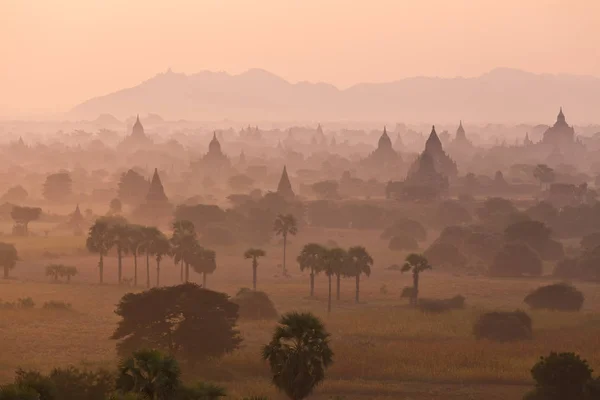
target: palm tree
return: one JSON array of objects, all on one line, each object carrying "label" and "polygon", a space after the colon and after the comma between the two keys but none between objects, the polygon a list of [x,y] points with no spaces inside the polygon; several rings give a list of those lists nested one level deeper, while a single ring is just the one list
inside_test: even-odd
[{"label": "palm tree", "polygon": [[348,249],[347,270],[347,275],[356,277],[356,292],[355,299],[356,303],[359,303],[360,284],[360,278],[361,274],[365,274],[368,278],[370,275],[373,264],[373,259],[363,246],[355,246]]},{"label": "palm tree", "polygon": [[411,299],[411,304],[416,305],[418,301],[419,283],[419,276],[421,272],[428,270],[433,268],[428,261],[423,255],[412,253],[407,256],[405,260],[406,261],[401,270],[404,274],[404,272],[412,271],[413,277],[413,291]]},{"label": "palm tree", "polygon": [[138,225],[129,225],[129,238],[128,242],[129,248],[129,252],[133,255],[134,261],[134,286],[137,286],[138,282],[138,256],[140,252],[140,247],[142,243],[142,226]]},{"label": "palm tree", "polygon": [[244,254],[244,258],[247,259],[252,259],[253,279],[253,289],[256,290],[257,278],[258,257],[263,257],[267,254],[264,250],[260,249],[250,248]]},{"label": "palm tree", "polygon": [[286,255],[287,239],[288,235],[296,235],[298,231],[296,218],[291,214],[283,215],[279,214],[276,219],[274,223],[274,229],[276,236],[282,235],[283,239],[283,264],[282,266],[284,276],[287,274],[286,265]]},{"label": "palm tree", "polygon": [[268,361],[273,375],[272,382],[278,389],[282,391],[292,400],[301,400],[309,396],[315,387],[325,379],[325,371],[333,362],[333,353],[329,346],[329,335],[321,321],[312,314],[294,312],[283,315],[273,335],[271,342],[262,348],[262,358]]},{"label": "palm tree", "polygon": [[138,393],[148,399],[153,400],[165,400],[172,399],[180,385],[180,369],[176,360],[171,355],[164,355],[160,352],[156,350],[142,350],[134,353],[131,357],[120,362],[117,383],[117,389],[126,392]]},{"label": "palm tree", "polygon": [[176,264],[180,263],[180,279],[182,283],[184,280],[184,263],[185,265],[185,281],[189,281],[189,263],[185,263],[187,258],[188,260],[198,244],[196,237],[197,237],[194,225],[191,221],[185,220],[178,220],[173,223],[173,233],[170,240],[171,242],[174,261]]},{"label": "palm tree", "polygon": [[104,219],[100,218],[90,227],[86,244],[87,249],[91,252],[99,254],[99,261],[98,265],[99,269],[99,275],[100,283],[103,284],[104,259],[111,247],[114,241],[112,237],[112,231],[108,222]]},{"label": "palm tree", "polygon": [[[334,248],[332,249],[326,250],[323,261],[323,270],[328,277],[328,313],[332,312],[331,311],[332,287],[332,276],[338,272],[343,270],[344,264],[346,263],[347,255],[346,251],[340,248]],[[339,280],[338,282],[338,299],[339,297]]]},{"label": "palm tree", "polygon": [[216,254],[214,251],[204,248],[197,244],[196,247],[190,257],[189,264],[193,269],[197,273],[202,274],[203,278],[203,282],[202,287],[206,289],[206,282],[207,274],[213,273],[216,269]]},{"label": "palm tree", "polygon": [[297,258],[297,261],[300,267],[301,271],[310,270],[310,296],[314,297],[314,283],[315,275],[321,271],[323,267],[323,258],[327,250],[321,245],[314,243],[309,243],[304,246]]},{"label": "palm tree", "polygon": [[156,287],[160,286],[160,264],[163,258],[171,254],[171,245],[169,239],[161,232],[158,236],[154,238],[154,242],[152,244],[152,253],[155,257],[156,261]]},{"label": "palm tree", "polygon": [[145,253],[146,257],[146,285],[149,289],[150,285],[150,255],[153,255],[154,245],[157,240],[163,235],[159,229],[155,227],[141,227],[141,242],[140,249]]},{"label": "palm tree", "polygon": [[129,241],[131,237],[129,237],[131,230],[124,218],[120,217],[106,217],[109,222],[111,238],[113,242],[112,242],[111,246],[116,248],[118,264],[118,283],[122,284],[122,256],[127,253],[130,247]]}]

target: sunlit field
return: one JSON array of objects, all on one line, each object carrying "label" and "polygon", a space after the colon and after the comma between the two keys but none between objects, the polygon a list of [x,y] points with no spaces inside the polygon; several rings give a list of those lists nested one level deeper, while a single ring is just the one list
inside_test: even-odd
[{"label": "sunlit field", "polygon": [[[387,242],[379,239],[379,232],[363,231],[315,231],[308,228],[290,240],[287,264],[291,277],[281,275],[282,249],[277,239],[266,247],[267,257],[260,260],[258,271],[258,288],[269,295],[280,312],[295,310],[309,310],[322,318],[331,334],[335,358],[324,385],[318,389],[314,399],[327,399],[337,395],[347,399],[507,399],[518,398],[531,387],[530,369],[540,355],[553,351],[574,351],[583,355],[597,370],[600,366],[600,293],[594,284],[575,283],[586,296],[583,311],[576,313],[546,312],[530,312],[534,325],[534,340],[506,344],[475,340],[471,332],[473,323],[479,314],[487,310],[526,308],[523,299],[526,294],[551,279],[493,279],[481,276],[462,276],[439,270],[424,272],[421,278],[421,296],[429,298],[443,298],[461,294],[467,298],[466,309],[438,315],[427,314],[408,308],[406,299],[399,298],[402,288],[411,284],[411,276],[386,269],[392,263],[400,263],[405,254],[387,250]],[[90,367],[112,367],[116,364],[115,343],[109,339],[119,318],[114,314],[115,305],[125,292],[144,289],[116,285],[116,258],[112,256],[105,261],[105,285],[98,285],[97,257],[84,251],[85,237],[67,237],[49,236],[5,240],[15,243],[22,260],[11,273],[11,279],[0,282],[0,299],[7,302],[30,296],[37,304],[34,310],[0,310],[0,333],[3,345],[0,354],[0,382],[10,381],[17,367],[44,369],[71,364]],[[334,299],[332,314],[327,316],[327,281],[324,275],[316,279],[316,298],[309,298],[308,274],[300,273],[295,260],[301,246],[310,241],[326,243],[329,239],[344,247],[364,244],[376,260],[372,276],[361,281],[361,304],[354,304],[354,279],[343,279],[340,302]],[[239,350],[202,368],[192,379],[214,381],[226,386],[231,398],[252,395],[266,395],[277,400],[278,395],[270,385],[268,368],[260,358],[260,347],[268,341],[275,322],[240,322],[244,342]],[[250,287],[252,273],[249,261],[242,258],[244,247],[216,248],[218,265],[216,272],[208,277],[208,288],[234,295],[240,287]],[[70,284],[51,282],[45,275],[45,265],[56,262],[76,266],[80,272]],[[179,282],[179,267],[166,259],[161,268],[161,283],[172,284]],[[52,300],[72,303],[73,311],[51,311],[40,309],[43,303]],[[125,277],[133,276],[133,260],[129,256],[124,260]],[[140,282],[145,284],[145,260],[140,260]],[[155,282],[155,264],[151,260],[151,282]],[[191,274],[193,279],[200,282],[202,277]]]}]

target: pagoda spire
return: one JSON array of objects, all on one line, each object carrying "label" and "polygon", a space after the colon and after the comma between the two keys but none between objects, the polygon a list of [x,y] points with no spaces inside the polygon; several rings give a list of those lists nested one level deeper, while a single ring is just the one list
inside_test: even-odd
[{"label": "pagoda spire", "polygon": [[167,203],[168,199],[166,195],[160,178],[158,172],[157,168],[155,168],[154,172],[146,198],[147,203]]},{"label": "pagoda spire", "polygon": [[287,169],[285,165],[284,165],[281,177],[278,185],[277,192],[279,194],[285,198],[293,198],[295,195],[292,188],[287,171]]}]

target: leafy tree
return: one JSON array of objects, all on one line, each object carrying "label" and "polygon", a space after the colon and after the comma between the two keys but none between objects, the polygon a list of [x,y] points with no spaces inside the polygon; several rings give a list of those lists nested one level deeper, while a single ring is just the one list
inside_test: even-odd
[{"label": "leafy tree", "polygon": [[216,254],[213,250],[206,249],[198,245],[197,245],[194,251],[191,255],[191,258],[189,263],[195,272],[202,275],[203,279],[203,287],[206,288],[207,274],[213,273],[216,269]]},{"label": "leafy tree", "polygon": [[173,233],[171,239],[172,252],[175,263],[179,263],[181,267],[180,270],[181,283],[184,281],[184,264],[185,266],[185,282],[189,280],[189,261],[198,244],[197,241],[197,236],[194,225],[190,220],[176,220],[173,224]]},{"label": "leafy tree", "polygon": [[21,387],[34,389],[39,395],[39,400],[53,400],[57,399],[57,390],[53,382],[48,377],[43,375],[39,371],[31,370],[17,369],[14,383]]},{"label": "leafy tree", "polygon": [[296,235],[298,231],[296,218],[291,214],[279,214],[276,219],[274,223],[274,229],[276,236],[283,236],[283,275],[287,274],[286,265],[286,255],[287,239],[288,235]]},{"label": "leafy tree", "polygon": [[437,266],[449,266],[455,268],[465,267],[467,262],[467,258],[457,247],[450,243],[436,241],[425,251],[424,256],[434,264]]},{"label": "leafy tree", "polygon": [[109,208],[109,214],[112,215],[117,215],[121,214],[122,210],[122,201],[117,198],[115,198],[110,201]]},{"label": "leafy tree", "polygon": [[141,350],[133,353],[133,355],[121,361],[119,368],[119,375],[117,381],[117,389],[127,393],[128,392],[139,393],[149,400],[171,400],[180,386],[180,378],[181,372],[177,362],[171,355],[163,355],[159,350]]},{"label": "leafy tree", "polygon": [[409,251],[418,249],[419,245],[415,238],[406,234],[401,233],[391,238],[389,243],[388,248],[393,251],[400,251],[409,250]]},{"label": "leafy tree", "polygon": [[9,276],[9,271],[15,267],[18,260],[18,254],[16,249],[14,245],[9,243],[0,242],[0,265],[3,269],[4,273],[3,278],[8,280]]},{"label": "leafy tree", "polygon": [[49,377],[56,389],[56,399],[65,400],[105,400],[107,396],[114,388],[114,378],[113,373],[102,369],[94,371],[82,370],[71,366],[66,368],[55,368],[50,372]]},{"label": "leafy tree", "polygon": [[320,199],[324,199],[335,200],[339,199],[340,197],[338,190],[339,186],[338,182],[334,180],[327,180],[323,181],[317,182],[311,185],[312,190]]},{"label": "leafy tree", "polygon": [[160,264],[164,257],[171,255],[171,244],[168,238],[162,232],[154,238],[152,245],[152,254],[154,255],[156,262],[156,286],[160,286]]},{"label": "leafy tree", "polygon": [[35,207],[26,207],[14,206],[11,212],[11,217],[15,222],[15,232],[21,233],[25,236],[27,236],[29,232],[28,229],[28,224],[31,222],[39,219],[42,211],[41,208]]},{"label": "leafy tree", "polygon": [[43,189],[43,195],[48,201],[57,202],[63,201],[69,198],[72,193],[72,181],[69,172],[60,172],[54,174],[48,175],[44,184]]},{"label": "leafy tree", "polygon": [[323,267],[324,259],[327,249],[319,244],[313,243],[309,243],[304,246],[297,258],[298,263],[301,271],[308,270],[310,271],[310,296],[314,297],[314,285],[315,275],[321,271]]},{"label": "leafy tree", "polygon": [[146,259],[146,286],[150,289],[150,256],[154,254],[154,245],[162,240],[163,235],[158,228],[154,227],[142,227],[140,231],[141,235],[141,242],[140,249],[145,253]]},{"label": "leafy tree", "polygon": [[442,227],[465,224],[471,222],[472,217],[468,210],[464,206],[458,202],[449,200],[441,203],[438,207],[435,214],[435,220],[438,225]]},{"label": "leafy tree", "polygon": [[134,259],[134,286],[137,286],[138,282],[138,256],[141,252],[143,241],[143,237],[142,235],[144,226],[137,225],[129,224],[128,241],[128,252],[132,254]]},{"label": "leafy tree", "polygon": [[404,218],[395,222],[395,223],[384,230],[381,235],[381,239],[389,239],[396,236],[408,236],[413,238],[417,241],[424,241],[427,237],[427,233],[425,229],[422,224],[417,221],[409,219]]},{"label": "leafy tree", "polygon": [[123,217],[115,216],[105,217],[109,225],[109,235],[112,240],[111,247],[116,249],[118,265],[118,283],[122,284],[122,274],[123,270],[122,263],[123,255],[127,253],[130,247],[129,243],[131,230],[129,225]]},{"label": "leafy tree", "polygon": [[253,289],[256,290],[257,278],[258,258],[263,257],[267,254],[266,253],[265,251],[261,249],[249,248],[244,254],[244,258],[247,259],[252,259],[253,281]]},{"label": "leafy tree", "polygon": [[555,242],[551,240],[551,229],[546,226],[543,222],[527,220],[514,223],[507,227],[504,233],[505,239],[508,241],[525,243],[538,252],[543,259],[559,259],[563,257],[564,253],[560,242]]},{"label": "leafy tree", "polygon": [[129,293],[123,296],[117,307],[116,313],[121,319],[111,339],[119,340],[117,351],[122,356],[127,356],[137,350],[151,348],[167,353],[190,364],[210,358],[219,357],[236,349],[242,341],[236,326],[238,315],[238,306],[229,300],[227,295],[208,290],[190,282],[175,286],[155,288],[139,293]]},{"label": "leafy tree", "polygon": [[501,277],[518,277],[526,275],[538,276],[542,274],[543,265],[539,255],[526,244],[522,243],[507,243],[495,256],[489,270],[490,275]]},{"label": "leafy tree", "polygon": [[8,189],[0,198],[0,202],[17,203],[23,203],[28,198],[28,193],[21,185],[17,185]]},{"label": "leafy tree", "polygon": [[127,172],[122,174],[118,186],[118,197],[122,202],[133,205],[137,205],[144,201],[145,197],[148,192],[151,183],[140,174],[131,168]]},{"label": "leafy tree", "polygon": [[[323,272],[327,275],[328,279],[328,313],[332,312],[331,311],[332,287],[332,276],[340,274],[344,267],[347,259],[347,255],[346,251],[340,248],[333,248],[331,249],[327,249],[324,255],[323,260]],[[338,298],[339,296],[339,282],[338,284]]]},{"label": "leafy tree", "polygon": [[324,381],[326,369],[333,363],[333,351],[329,348],[330,337],[321,321],[311,313],[300,313],[292,312],[282,316],[278,327],[276,328],[270,343],[263,347],[263,358],[268,361],[273,375],[272,382],[278,389],[282,391],[292,400],[302,400],[309,396],[317,385]]},{"label": "leafy tree", "polygon": [[51,264],[47,266],[46,267],[46,276],[50,276],[53,277],[54,281],[57,282],[59,278],[62,274],[63,273],[64,265],[60,264]]},{"label": "leafy tree", "polygon": [[592,380],[592,370],[589,366],[586,360],[580,358],[580,356],[574,353],[558,353],[552,352],[546,357],[541,357],[539,361],[534,365],[531,371],[532,376],[536,383],[534,391],[528,394],[524,399],[531,400],[561,400],[565,399],[574,400],[592,400],[593,398],[586,393],[587,386]]},{"label": "leafy tree", "polygon": [[359,303],[360,284],[360,277],[363,273],[366,277],[370,276],[372,265],[373,267],[373,259],[364,247],[360,246],[353,246],[348,251],[348,264],[345,272],[350,276],[354,276],[356,280],[356,290],[355,299],[356,303]]},{"label": "leafy tree", "polygon": [[193,386],[189,387],[181,387],[176,396],[177,400],[217,400],[222,397],[227,397],[226,391],[223,387],[210,383],[200,382]]},{"label": "leafy tree", "polygon": [[558,283],[556,284],[542,286],[530,293],[525,297],[524,302],[534,309],[543,309],[565,311],[579,311],[583,305],[584,301],[584,294],[571,285],[564,283]]},{"label": "leafy tree", "polygon": [[41,400],[40,395],[35,389],[28,387],[23,387],[16,384],[9,384],[11,385],[0,386],[0,400]]},{"label": "leafy tree", "polygon": [[535,179],[536,179],[540,182],[540,186],[548,185],[554,181],[556,177],[553,169],[544,164],[538,164],[533,171],[533,175]]},{"label": "leafy tree", "polygon": [[432,267],[429,263],[426,257],[422,255],[413,253],[406,256],[405,263],[402,267],[402,272],[412,272],[413,278],[413,290],[411,300],[411,304],[416,306],[418,302],[419,290],[419,282],[420,274],[425,271],[432,269]]},{"label": "leafy tree", "polygon": [[101,284],[103,283],[104,273],[104,258],[108,253],[114,242],[113,233],[109,221],[104,218],[100,218],[90,227],[86,243],[86,247],[90,252],[99,254],[99,260],[98,264],[99,270],[99,280]]}]

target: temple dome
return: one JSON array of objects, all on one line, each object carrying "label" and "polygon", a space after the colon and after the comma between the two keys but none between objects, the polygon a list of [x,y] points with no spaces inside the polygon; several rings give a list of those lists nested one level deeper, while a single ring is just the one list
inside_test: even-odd
[{"label": "temple dome", "polygon": [[219,142],[216,136],[216,131],[214,134],[213,132],[213,137],[209,144],[209,153],[215,153],[220,154],[221,152],[221,147]]}]

